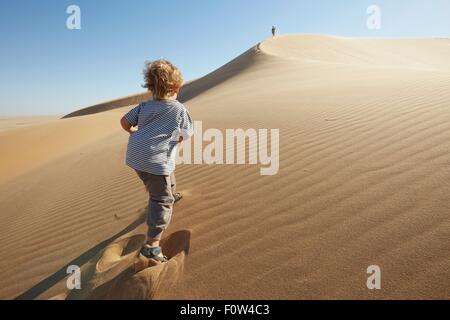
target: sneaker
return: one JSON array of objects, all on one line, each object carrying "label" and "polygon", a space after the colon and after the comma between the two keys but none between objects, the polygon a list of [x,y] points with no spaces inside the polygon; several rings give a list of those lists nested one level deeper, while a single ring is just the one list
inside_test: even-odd
[{"label": "sneaker", "polygon": [[161,263],[164,263],[168,261],[168,259],[166,256],[162,255],[161,256],[162,249],[161,251],[161,247],[151,247],[151,246],[147,244],[141,249],[140,254],[149,259],[151,259]]}]

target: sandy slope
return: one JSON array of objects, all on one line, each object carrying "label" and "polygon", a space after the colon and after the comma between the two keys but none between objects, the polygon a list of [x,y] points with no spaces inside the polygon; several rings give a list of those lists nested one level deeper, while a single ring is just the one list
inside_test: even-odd
[{"label": "sandy slope", "polygon": [[[202,120],[205,128],[280,128],[280,170],[277,176],[259,176],[259,166],[180,166],[177,170],[179,184],[186,197],[176,208],[173,222],[167,234],[166,250],[174,258],[164,267],[146,269],[137,274],[129,270],[118,278],[113,278],[131,264],[141,239],[127,236],[118,244],[111,244],[116,236],[141,233],[146,229],[141,224],[147,201],[144,189],[132,171],[123,165],[127,136],[118,129],[118,120],[128,107],[0,133],[0,150],[9,150],[1,157],[0,203],[1,223],[0,298],[29,297],[49,298],[64,291],[64,265],[83,264],[84,279],[89,283],[82,293],[70,294],[70,298],[266,298],[270,299],[349,298],[450,298],[450,217],[450,41],[446,39],[390,40],[352,39],[320,36],[285,36],[267,40],[213,73],[186,86],[181,96],[196,120]],[[374,292],[366,288],[366,268],[374,263],[382,268],[382,290]]]},{"label": "sandy slope", "polygon": [[46,123],[50,121],[54,121],[60,118],[57,116],[31,116],[29,117],[4,117],[0,118],[0,132],[3,132],[20,128],[31,126],[38,124]]}]

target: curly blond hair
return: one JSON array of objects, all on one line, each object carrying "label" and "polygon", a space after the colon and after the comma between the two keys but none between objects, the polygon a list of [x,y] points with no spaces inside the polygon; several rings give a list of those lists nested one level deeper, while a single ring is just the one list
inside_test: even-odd
[{"label": "curly blond hair", "polygon": [[175,65],[168,61],[163,59],[145,63],[144,75],[145,83],[144,87],[151,91],[155,100],[161,100],[166,98],[178,91],[182,86],[184,81],[182,75],[180,71]]}]

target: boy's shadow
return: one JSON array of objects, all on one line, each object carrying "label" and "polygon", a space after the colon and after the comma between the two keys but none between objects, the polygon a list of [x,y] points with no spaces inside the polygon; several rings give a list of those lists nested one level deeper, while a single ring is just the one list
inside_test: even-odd
[{"label": "boy's shadow", "polygon": [[123,236],[133,231],[134,230],[146,221],[146,215],[144,211],[138,218],[122,230],[113,236],[103,241],[82,254],[68,263],[53,274],[35,285],[15,298],[17,300],[31,300],[36,298],[68,276],[67,272],[67,268],[73,265],[82,267],[85,264],[114,241]]}]

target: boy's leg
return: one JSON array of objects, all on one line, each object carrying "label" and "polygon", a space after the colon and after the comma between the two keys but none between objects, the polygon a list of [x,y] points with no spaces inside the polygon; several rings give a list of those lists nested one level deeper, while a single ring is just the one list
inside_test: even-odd
[{"label": "boy's leg", "polygon": [[155,247],[158,246],[163,233],[167,228],[171,220],[174,201],[174,199],[171,188],[172,184],[169,176],[159,176],[137,171],[138,174],[144,183],[150,195],[147,219],[147,223],[149,227],[147,235],[148,237],[148,244]]},{"label": "boy's leg", "polygon": [[172,194],[173,196],[176,192],[176,183],[175,172],[173,172],[170,177],[171,184]]}]

